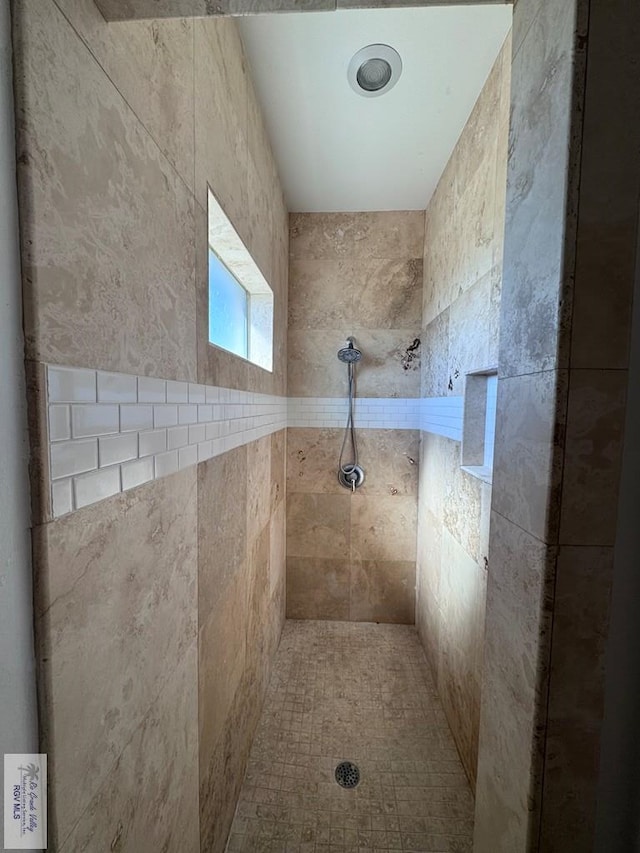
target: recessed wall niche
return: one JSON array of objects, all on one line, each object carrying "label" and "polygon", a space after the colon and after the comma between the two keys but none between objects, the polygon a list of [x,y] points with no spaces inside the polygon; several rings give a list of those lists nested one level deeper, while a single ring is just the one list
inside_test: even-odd
[{"label": "recessed wall niche", "polygon": [[464,470],[488,483],[492,482],[493,463],[497,400],[497,373],[495,369],[466,374],[465,381],[463,420],[463,434],[461,450],[461,465]]}]

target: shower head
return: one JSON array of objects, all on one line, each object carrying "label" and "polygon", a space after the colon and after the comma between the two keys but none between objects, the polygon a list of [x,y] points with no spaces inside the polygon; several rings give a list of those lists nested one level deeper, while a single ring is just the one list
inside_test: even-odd
[{"label": "shower head", "polygon": [[352,338],[348,338],[348,346],[340,349],[337,354],[338,359],[343,363],[352,364],[357,362],[362,358],[362,354],[360,350],[354,347],[354,343]]}]

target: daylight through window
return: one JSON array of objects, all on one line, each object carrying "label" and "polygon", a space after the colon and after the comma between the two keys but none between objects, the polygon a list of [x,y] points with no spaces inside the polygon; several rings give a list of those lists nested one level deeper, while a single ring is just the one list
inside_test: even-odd
[{"label": "daylight through window", "polygon": [[267,370],[272,371],[273,353],[273,292],[251,255],[210,190],[208,195],[209,241],[208,261],[209,279],[209,342],[236,355],[246,359]]}]

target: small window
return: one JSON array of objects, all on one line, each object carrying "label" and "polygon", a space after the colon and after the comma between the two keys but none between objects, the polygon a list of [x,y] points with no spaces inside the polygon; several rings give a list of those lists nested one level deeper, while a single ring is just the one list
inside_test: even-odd
[{"label": "small window", "polygon": [[248,358],[248,331],[249,295],[247,291],[237,280],[210,247],[209,252],[209,341],[243,358]]},{"label": "small window", "polygon": [[484,372],[467,374],[465,384],[462,449],[461,453],[463,470],[489,483],[492,481],[497,403],[497,373],[484,371]]},{"label": "small window", "polygon": [[209,272],[209,343],[250,361],[268,371],[272,371],[273,353],[273,293],[257,265],[215,198],[209,189],[208,200],[209,240],[208,264]]}]

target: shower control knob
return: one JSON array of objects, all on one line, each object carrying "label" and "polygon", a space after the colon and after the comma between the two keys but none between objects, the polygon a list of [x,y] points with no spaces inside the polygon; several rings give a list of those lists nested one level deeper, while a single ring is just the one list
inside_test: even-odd
[{"label": "shower control knob", "polygon": [[353,492],[363,484],[365,476],[362,468],[358,465],[344,465],[338,472],[338,479],[341,485],[349,489]]}]

